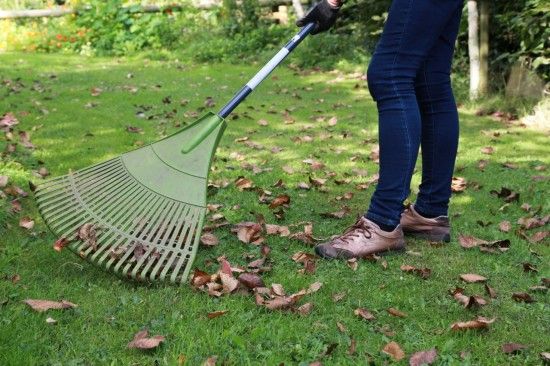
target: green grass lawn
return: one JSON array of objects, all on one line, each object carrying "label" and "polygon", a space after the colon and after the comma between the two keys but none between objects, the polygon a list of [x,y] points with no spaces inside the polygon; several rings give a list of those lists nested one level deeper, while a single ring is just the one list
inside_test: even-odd
[{"label": "green grass lawn", "polygon": [[[290,259],[294,253],[313,249],[300,241],[267,235],[272,270],[262,275],[266,284],[279,283],[291,294],[319,280],[323,288],[299,301],[314,303],[310,315],[268,310],[255,304],[253,295],[230,294],[216,299],[185,285],[177,287],[166,284],[147,285],[126,281],[84,262],[67,249],[58,254],[51,248],[56,238],[48,232],[37,211],[31,195],[21,199],[22,212],[8,215],[12,196],[0,199],[0,365],[56,364],[63,365],[111,364],[115,365],[202,364],[209,356],[218,355],[218,365],[268,364],[307,365],[317,360],[325,365],[386,364],[394,361],[380,350],[391,341],[397,342],[407,355],[399,364],[406,364],[413,353],[435,347],[438,353],[437,365],[540,365],[540,352],[550,352],[549,293],[528,290],[550,276],[549,240],[532,244],[519,234],[519,217],[549,215],[549,180],[531,178],[549,174],[537,167],[550,165],[550,146],[547,135],[487,117],[477,117],[474,110],[461,109],[461,142],[455,175],[468,180],[466,191],[453,195],[451,210],[453,237],[451,243],[440,247],[409,239],[407,255],[387,257],[387,269],[379,262],[360,261],[355,272],[344,262],[318,260],[315,274],[299,274],[300,265]],[[286,226],[311,221],[315,238],[325,238],[340,232],[366,210],[375,185],[359,191],[357,185],[369,181],[377,172],[377,164],[368,157],[376,144],[376,108],[358,75],[317,72],[300,72],[282,67],[251,96],[230,120],[212,166],[211,181],[232,183],[211,193],[208,202],[223,205],[219,210],[231,224],[255,220],[256,214],[263,214],[267,222]],[[34,172],[44,165],[53,177],[99,162],[171,133],[205,113],[205,98],[212,97],[218,110],[260,65],[201,65],[133,59],[95,59],[56,55],[2,54],[0,58],[0,115],[12,111],[19,121],[13,133],[16,142],[20,131],[28,131],[35,149],[31,151],[19,143],[15,152],[2,155],[0,173],[28,192],[27,181],[40,182]],[[260,256],[260,247],[240,242],[227,226],[214,231],[221,243],[213,248],[201,247],[194,266],[211,273],[218,269],[216,258],[223,255],[234,265],[243,265]],[[232,182],[241,175],[253,181],[255,186],[272,192],[272,197],[287,193],[292,199],[283,219],[277,219],[269,206],[259,203],[257,191],[239,191]],[[510,250],[496,255],[459,247],[458,233],[489,240],[510,239]],[[152,352],[126,349],[126,344],[143,328],[166,337],[166,342]],[[79,308],[36,313],[21,301],[28,299],[71,300]],[[468,295],[481,294],[489,303],[479,309],[466,309],[448,293],[459,285]],[[451,323],[474,319],[479,315],[496,319],[487,330],[451,331]],[[483,284],[465,284],[458,277],[466,272],[483,275],[499,295],[493,300],[486,295]],[[519,201],[508,204],[489,193],[505,186],[520,194]],[[432,274],[427,280],[399,270],[402,264],[431,268]],[[328,178],[322,189],[298,190],[297,184],[310,178]],[[504,355],[500,346],[511,341],[529,346],[517,355]],[[361,306],[368,309],[377,317],[372,321],[360,320],[353,311]],[[347,205],[351,212],[342,219],[324,217],[320,214],[339,210]],[[512,300],[514,292],[529,292],[536,301],[531,304]],[[32,230],[19,227],[19,220],[27,215],[37,222]],[[311,158],[326,165],[316,171],[303,162]],[[499,232],[499,223],[507,219],[513,224],[509,233]],[[391,306],[407,314],[404,318],[391,316],[387,311]],[[228,310],[224,316],[209,320],[208,312]],[[413,196],[420,179],[419,166],[413,178]],[[255,148],[237,140],[244,137],[262,146]],[[535,266],[539,272],[525,272],[523,266],[527,262]],[[480,158],[489,161],[483,172],[477,167]],[[491,156],[480,152],[486,145],[495,148]],[[336,200],[346,192],[353,192],[352,200]],[[127,126],[139,127],[143,133],[128,133]],[[525,230],[528,237],[548,227]],[[345,297],[336,303],[331,296],[345,292]],[[0,150],[5,152],[8,142],[2,137]],[[356,351],[349,355],[350,342],[356,342]],[[45,322],[49,316],[58,321],[54,326]],[[272,187],[281,178],[286,187]],[[524,202],[532,206],[527,213],[521,206]],[[304,229],[300,225],[291,227],[292,233]],[[256,174],[249,167],[258,166],[262,171]],[[337,321],[345,326],[346,332],[339,331]]]}]

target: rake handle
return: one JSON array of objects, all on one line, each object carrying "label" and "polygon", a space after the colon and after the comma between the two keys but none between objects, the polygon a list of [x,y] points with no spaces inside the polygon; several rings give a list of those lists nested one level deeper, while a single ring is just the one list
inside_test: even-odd
[{"label": "rake handle", "polygon": [[301,29],[299,33],[294,36],[257,74],[244,86],[240,89],[230,101],[222,108],[218,114],[221,118],[226,118],[262,81],[266,79],[269,74],[304,40],[311,32],[315,27],[315,23],[309,23]]}]

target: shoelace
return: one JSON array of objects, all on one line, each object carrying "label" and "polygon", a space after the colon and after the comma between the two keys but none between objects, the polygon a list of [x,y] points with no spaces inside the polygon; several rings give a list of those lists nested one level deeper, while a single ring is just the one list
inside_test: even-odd
[{"label": "shoelace", "polygon": [[364,237],[368,239],[372,237],[371,227],[363,223],[361,219],[359,219],[351,226],[345,230],[343,234],[338,238],[346,244],[349,244],[349,240],[352,238],[358,238],[362,235]]}]

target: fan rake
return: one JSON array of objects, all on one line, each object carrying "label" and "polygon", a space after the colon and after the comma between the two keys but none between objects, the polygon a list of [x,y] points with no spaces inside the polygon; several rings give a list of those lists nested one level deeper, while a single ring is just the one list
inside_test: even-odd
[{"label": "fan rake", "polygon": [[206,194],[211,161],[226,125],[225,119],[286,57],[314,28],[314,24],[308,24],[271,59],[234,97],[217,115],[210,113],[167,138],[102,163],[49,180],[36,186],[34,192],[39,211],[52,232],[58,236],[56,247],[67,246],[81,257],[97,265],[120,275],[143,281],[161,281],[168,280],[173,283],[186,282],[198,248],[206,209]]}]

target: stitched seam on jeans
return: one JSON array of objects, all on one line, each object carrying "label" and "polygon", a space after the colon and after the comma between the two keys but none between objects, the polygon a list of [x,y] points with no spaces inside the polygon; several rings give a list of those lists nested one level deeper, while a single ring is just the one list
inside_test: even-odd
[{"label": "stitched seam on jeans", "polygon": [[401,37],[397,51],[392,64],[391,71],[391,78],[394,91],[400,102],[402,110],[402,113],[405,118],[402,118],[402,122],[405,128],[406,136],[408,141],[407,142],[408,153],[407,160],[407,170],[406,174],[402,183],[402,191],[401,196],[403,200],[407,197],[403,197],[407,189],[406,185],[407,177],[411,170],[411,156],[410,158],[411,144],[410,137],[407,124],[406,123],[406,116],[405,109],[402,97],[398,93],[396,88],[394,74],[395,68],[395,64],[402,47],[404,38],[404,33],[405,29],[409,22],[411,17],[412,0],[409,0],[407,18],[403,25],[401,32]]},{"label": "stitched seam on jeans", "polygon": [[[432,202],[431,195],[432,197],[433,187],[434,171],[435,151],[436,141],[433,141],[432,146],[432,163],[430,176],[431,176],[430,184],[428,192],[428,203],[430,206]],[[426,68],[424,68],[423,73],[426,86],[426,91],[428,95],[428,99],[430,100],[430,108],[432,115],[434,112],[433,105],[431,102],[432,97],[427,79]],[[432,134],[435,140],[435,124],[432,118],[431,120]]]}]

